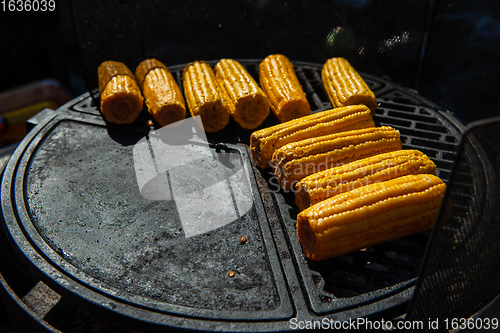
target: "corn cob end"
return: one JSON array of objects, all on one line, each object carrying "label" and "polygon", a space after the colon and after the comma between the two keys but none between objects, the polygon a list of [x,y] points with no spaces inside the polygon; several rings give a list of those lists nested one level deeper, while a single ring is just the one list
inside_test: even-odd
[{"label": "corn cob end", "polygon": [[253,160],[254,160],[256,164],[259,168],[263,169],[267,167],[266,163],[262,163],[264,162],[262,157],[261,146],[261,139],[257,134],[256,132],[253,132],[250,137],[250,148]]},{"label": "corn cob end", "polygon": [[235,121],[242,127],[248,129],[253,129],[259,126],[266,119],[270,112],[269,104],[266,98],[263,94],[257,94],[240,98],[235,104],[235,111],[231,113]]},{"label": "corn cob end", "polygon": [[283,123],[288,121],[306,116],[310,114],[310,106],[307,100],[301,99],[297,99],[289,102],[284,104],[281,108],[281,112],[277,114],[275,113],[279,121]]},{"label": "corn cob end", "polygon": [[133,122],[142,110],[143,106],[143,98],[139,88],[135,80],[127,75],[119,75],[112,78],[106,85],[101,95],[101,110],[105,118],[109,121],[118,124],[129,124]]},{"label": "corn cob end", "polygon": [[311,200],[310,196],[308,192],[308,188],[306,184],[302,182],[298,182],[296,186],[295,193],[294,192],[296,204],[298,207],[300,211],[302,211],[307,208],[311,205]]},{"label": "corn cob end", "polygon": [[101,105],[101,111],[107,121],[118,124],[125,124],[132,123],[137,117],[143,109],[143,97],[133,74],[127,66],[123,63],[115,61],[105,61],[98,66],[98,80]]},{"label": "corn cob end", "polygon": [[310,225],[303,215],[298,214],[297,219],[297,234],[300,242],[303,248],[305,254],[307,258],[315,261],[319,261],[322,259],[319,257],[317,257],[318,248],[316,238],[316,233],[312,229]]},{"label": "corn cob end", "polygon": [[208,132],[217,132],[223,129],[229,122],[230,114],[226,106],[224,105],[223,101],[219,99],[215,101],[205,103],[202,107],[199,108],[199,113],[197,114],[201,117],[203,124],[204,130]]},{"label": "corn cob end", "polygon": [[[160,126],[165,126],[185,119],[186,115],[186,110],[181,105],[173,104],[160,106],[156,112],[151,114],[153,117]],[[148,108],[150,108],[147,102]]]}]

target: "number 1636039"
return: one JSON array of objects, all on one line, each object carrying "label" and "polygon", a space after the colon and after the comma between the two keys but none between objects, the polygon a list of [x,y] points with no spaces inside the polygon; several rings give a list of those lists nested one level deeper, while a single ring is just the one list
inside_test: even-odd
[{"label": "number 1636039", "polygon": [[39,12],[54,11],[56,7],[55,0],[2,0],[0,3],[2,11],[6,12]]}]

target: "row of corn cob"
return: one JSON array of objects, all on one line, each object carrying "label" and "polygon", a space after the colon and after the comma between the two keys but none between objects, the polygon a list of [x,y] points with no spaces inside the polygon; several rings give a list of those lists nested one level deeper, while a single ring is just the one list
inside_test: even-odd
[{"label": "row of corn cob", "polygon": [[[196,61],[189,64],[183,69],[183,88],[191,116],[200,116],[207,132],[216,132],[225,127],[229,121],[230,116],[244,128],[251,129],[258,127],[269,114],[271,108],[279,120],[283,121],[309,114],[310,108],[290,61],[284,55],[271,55],[263,60],[260,66],[260,79],[263,90],[240,63],[231,59],[221,59],[213,69],[204,61]],[[147,59],[139,64],[134,75],[123,63],[108,60],[98,67],[99,86],[101,95],[101,109],[107,120],[116,123],[132,123],[142,110],[143,93],[150,114],[162,126],[184,119],[186,111],[185,101],[175,79],[164,64],[155,59]]]},{"label": "row of corn cob", "polygon": [[[244,128],[253,129],[260,126],[271,110],[280,122],[284,122],[305,116],[310,114],[310,106],[294,70],[293,64],[284,55],[274,54],[265,58],[259,65],[259,73],[260,87],[240,63],[231,59],[221,59],[213,69],[203,61],[196,61],[189,64],[183,69],[183,86],[187,104],[192,116],[200,116],[207,132],[216,132],[225,127],[229,121],[230,116]],[[153,118],[162,126],[184,119],[186,112],[186,103],[176,81],[165,65],[156,59],[147,59],[139,64],[134,75],[123,63],[112,61],[103,62],[98,68],[99,88],[101,95],[101,110],[108,121],[121,124],[133,122],[142,110],[143,95],[149,111]],[[327,93],[334,107],[364,103],[373,111],[376,106],[374,95],[351,65],[343,58],[328,59],[323,68],[322,75]]]},{"label": "row of corn cob", "polygon": [[436,165],[424,154],[415,150],[402,150],[399,132],[388,126],[376,127],[371,116],[376,108],[375,96],[354,69],[343,58],[335,58],[327,61],[323,67],[322,78],[334,109],[307,116],[254,132],[251,136],[251,150],[254,161],[261,168],[271,167],[278,184],[286,191],[293,191],[301,213],[297,217],[297,234],[307,257],[316,261],[327,259],[414,233],[429,229],[434,223],[446,186],[436,175]]},{"label": "row of corn cob", "polygon": [[271,166],[276,180],[285,191],[293,191],[297,205],[301,211],[297,217],[297,234],[307,257],[316,261],[323,260],[431,228],[434,223],[446,186],[436,175],[436,166],[424,153],[414,150],[402,150],[399,132],[388,126],[375,127],[368,108],[364,104],[328,110],[254,132],[251,136],[251,150],[254,161],[261,169]]}]

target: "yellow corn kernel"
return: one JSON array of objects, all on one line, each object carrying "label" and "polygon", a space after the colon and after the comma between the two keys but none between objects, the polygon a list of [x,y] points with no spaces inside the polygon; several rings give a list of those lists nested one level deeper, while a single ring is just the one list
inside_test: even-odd
[{"label": "yellow corn kernel", "polygon": [[101,111],[108,122],[119,124],[128,124],[134,122],[143,108],[143,98],[139,86],[138,86],[133,74],[127,66],[121,62],[111,61],[104,61],[98,68],[98,78],[101,106]]},{"label": "yellow corn kernel", "polygon": [[159,125],[164,126],[185,119],[186,111],[185,102],[179,87],[173,76],[165,65],[161,62],[155,59],[148,59],[141,62],[136,69],[135,76],[142,90],[148,110],[151,115]]},{"label": "yellow corn kernel", "polygon": [[205,61],[196,61],[187,65],[183,71],[183,86],[186,99],[190,112],[193,117],[199,115],[201,118],[205,131],[210,132],[216,132],[221,130],[228,124],[230,116],[230,112],[224,96],[223,91],[219,85],[210,66]]},{"label": "yellow corn kernel", "polygon": [[382,182],[374,183],[339,194],[318,203],[299,213],[297,219],[297,234],[307,257],[312,260],[319,261],[345,254],[429,229],[434,225],[446,188],[445,184],[436,176],[427,174],[409,175]]},{"label": "yellow corn kernel", "polygon": [[270,110],[269,103],[266,97],[261,89],[253,78],[239,62],[231,59],[221,59],[214,68],[215,76],[221,87],[221,90],[228,105],[232,118],[242,127],[248,129],[253,129],[259,126],[269,114]]},{"label": "yellow corn kernel", "polygon": [[410,174],[436,174],[436,166],[426,155],[419,151],[415,150],[398,150],[396,151],[380,154],[319,172],[303,178],[296,186],[295,195],[297,205],[301,211],[321,201],[338,194],[363,186],[373,183],[385,181]]},{"label": "yellow corn kernel", "polygon": [[374,115],[377,105],[375,96],[362,78],[346,59],[338,57],[340,58],[332,58],[326,61],[322,70],[321,75],[324,87],[331,102],[333,107],[338,107],[356,104],[363,104],[369,107]]},{"label": "yellow corn kernel", "polygon": [[259,64],[259,73],[260,85],[268,98],[272,110],[280,122],[285,122],[297,118],[305,116],[310,114],[310,106],[305,94],[295,73],[293,65],[286,56],[279,54],[274,54],[267,57]]},{"label": "yellow corn kernel", "polygon": [[269,168],[271,159],[274,152],[281,147],[287,144],[309,138],[362,128],[374,127],[374,123],[369,110],[365,105],[357,105],[328,110],[316,113],[280,124],[259,130],[252,133],[250,139],[250,147],[254,161],[262,169]]},{"label": "yellow corn kernel", "polygon": [[391,127],[386,126],[382,126],[342,132],[303,140],[285,145],[278,149],[273,155],[271,163],[273,164],[273,171],[279,185],[287,191],[294,189],[296,184],[305,177],[320,171],[378,154],[401,149],[401,143],[399,133]]}]

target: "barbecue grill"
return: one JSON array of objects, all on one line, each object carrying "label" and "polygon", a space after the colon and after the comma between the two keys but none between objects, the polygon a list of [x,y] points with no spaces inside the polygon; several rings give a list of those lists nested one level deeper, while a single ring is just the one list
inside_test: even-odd
[{"label": "barbecue grill", "polygon": [[[1,194],[2,215],[6,232],[1,237],[13,246],[4,249],[9,258],[20,257],[28,269],[18,272],[12,259],[1,259],[2,283],[10,300],[28,291],[8,287],[18,278],[27,279],[29,286],[40,280],[62,299],[55,306],[48,297],[50,312],[34,321],[46,330],[80,331],[89,317],[95,331],[161,331],[167,329],[217,331],[291,331],[290,320],[319,321],[326,318],[340,322],[356,318],[401,320],[405,315],[412,320],[426,320],[434,315],[444,319],[451,314],[438,305],[425,308],[427,304],[452,298],[475,305],[454,308],[456,315],[467,318],[488,306],[498,293],[497,272],[492,268],[500,250],[493,246],[495,210],[498,194],[495,185],[498,165],[493,156],[496,148],[487,142],[497,137],[490,123],[468,128],[450,111],[412,89],[384,77],[378,71],[360,73],[377,97],[378,106],[374,119],[377,126],[388,125],[399,130],[404,148],[421,150],[435,162],[438,176],[446,182],[450,189],[435,230],[416,234],[318,263],[306,259],[296,235],[296,208],[293,195],[273,188],[270,172],[257,169],[249,156],[250,131],[241,128],[233,120],[219,133],[207,133],[208,148],[214,157],[249,176],[248,196],[251,200],[251,208],[228,225],[187,239],[175,203],[171,200],[149,200],[140,195],[135,174],[133,151],[135,145],[159,128],[151,125],[146,109],[133,124],[119,126],[105,122],[100,112],[95,70],[104,49],[90,58],[95,46],[83,43],[85,78],[89,91],[56,110],[44,110],[27,123],[31,130],[14,152],[4,171]],[[303,61],[290,57],[314,113],[331,108],[321,80],[321,63]],[[160,43],[154,35],[151,44],[160,44],[158,48],[133,47],[128,54],[115,45],[112,56],[121,61],[135,63],[149,56],[168,57],[173,45]],[[75,25],[80,39],[95,33],[83,19],[93,7],[73,2]],[[237,58],[257,81],[260,58]],[[136,13],[123,33],[136,39],[142,18]],[[473,265],[475,270],[466,275],[473,283],[450,279],[451,275]],[[181,88],[182,70],[186,63],[168,66]],[[272,113],[260,127],[268,127],[278,122]],[[97,9],[98,22],[111,3]],[[458,261],[447,261],[449,244]],[[485,279],[478,274],[488,269],[492,277]],[[483,294],[476,291],[481,282],[486,284]],[[118,44],[126,49],[130,41],[121,40]],[[481,247],[481,241],[491,245],[487,250]],[[247,243],[240,244],[240,236],[246,236]],[[413,67],[419,67],[418,59],[413,59]],[[128,11],[133,4],[123,3]],[[73,324],[66,319],[74,315]],[[153,24],[145,29],[150,34]]]},{"label": "barbecue grill", "polygon": [[[171,202],[152,202],[144,199],[129,187],[135,182],[131,148],[152,129],[147,125],[148,117],[145,112],[136,123],[123,127],[104,123],[99,110],[98,93],[87,93],[55,111],[47,110],[31,121],[35,126],[13,155],[5,170],[2,207],[9,234],[26,261],[42,275],[42,280],[60,294],[85,300],[94,311],[109,311],[142,325],[214,329],[233,330],[284,330],[292,317],[317,320],[331,313],[338,321],[360,316],[380,316],[384,310],[395,316],[403,314],[411,297],[428,238],[428,232],[411,236],[320,263],[306,261],[296,235],[295,224],[297,211],[291,193],[275,192],[269,182],[270,173],[251,167],[248,150],[250,132],[231,123],[220,133],[207,134],[213,150],[223,150],[235,164],[245,164],[252,175],[253,208],[249,213],[227,226],[193,238],[185,238]],[[376,125],[391,125],[401,132],[404,147],[422,150],[435,161],[439,176],[448,182],[462,129],[452,115],[419,95],[386,80],[364,74],[365,80],[378,97],[379,106],[375,118]],[[295,69],[315,112],[331,108],[320,79],[321,64],[294,62]],[[239,60],[255,76],[261,60]],[[184,64],[169,68],[179,82]],[[111,214],[109,221],[91,218],[102,211]],[[243,234],[249,241],[242,247],[237,240]],[[271,115],[262,126],[278,123]],[[229,270],[237,271],[234,279],[226,277]],[[131,228],[117,237],[117,229]],[[136,210],[132,218],[126,216]]]}]

